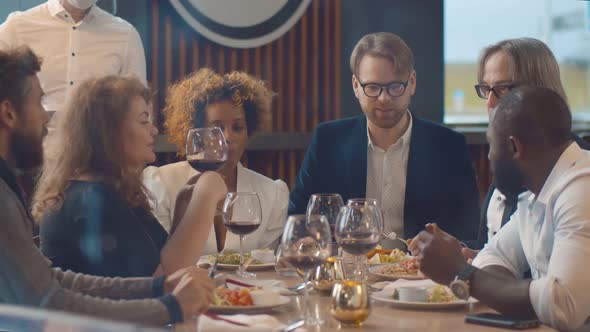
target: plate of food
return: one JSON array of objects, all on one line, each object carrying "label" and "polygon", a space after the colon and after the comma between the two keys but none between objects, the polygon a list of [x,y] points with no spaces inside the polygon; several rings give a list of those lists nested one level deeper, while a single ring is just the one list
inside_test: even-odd
[{"label": "plate of food", "polygon": [[406,258],[407,257],[412,257],[402,251],[398,249],[392,249],[394,250],[388,249],[376,248],[370,252],[367,256],[369,265],[378,265],[392,263],[397,263]]},{"label": "plate of food", "polygon": [[[254,271],[274,268],[274,262],[275,258],[273,250],[268,249],[264,249],[260,250],[252,250],[252,252],[244,254],[244,259],[246,266],[247,264],[246,270]],[[239,253],[222,253],[215,255],[207,255],[202,257],[197,264],[198,267],[204,268],[208,268],[214,263],[217,256],[219,256],[218,261],[218,269],[235,270],[239,267],[240,259]]]},{"label": "plate of food", "polygon": [[449,288],[445,286],[433,284],[429,286],[409,287],[400,286],[392,289],[390,288],[377,292],[371,294],[372,298],[378,301],[388,303],[400,308],[415,309],[445,309],[461,307],[478,301],[472,298],[468,300],[461,300],[454,296]]},{"label": "plate of food", "polygon": [[244,288],[228,288],[225,286],[220,286],[215,289],[215,295],[213,304],[207,309],[211,312],[223,314],[232,314],[239,313],[244,314],[264,312],[291,302],[289,298],[276,292],[258,287]]},{"label": "plate of food", "polygon": [[425,279],[424,275],[419,270],[419,265],[417,257],[411,256],[405,254],[399,257],[396,262],[371,266],[369,268],[369,273],[383,279],[390,280],[404,279],[409,280],[416,280]]}]

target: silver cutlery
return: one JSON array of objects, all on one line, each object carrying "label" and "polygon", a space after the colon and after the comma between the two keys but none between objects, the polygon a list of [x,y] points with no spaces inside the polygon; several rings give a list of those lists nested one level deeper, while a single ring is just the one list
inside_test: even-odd
[{"label": "silver cutlery", "polygon": [[298,328],[304,325],[305,321],[304,320],[300,320],[290,324],[284,328],[278,330],[278,332],[289,332],[293,331]]},{"label": "silver cutlery", "polygon": [[398,237],[398,236],[395,232],[391,231],[384,231],[386,230],[382,231],[382,235],[386,238],[392,240],[398,240],[405,244],[407,247],[408,245],[408,244],[406,240],[402,238]]},{"label": "silver cutlery", "polygon": [[208,277],[212,279],[214,279],[218,264],[219,256],[216,256],[215,260],[209,271]]},{"label": "silver cutlery", "polygon": [[309,280],[308,282],[304,282],[297,285],[293,287],[289,287],[286,289],[292,292],[299,292],[305,289],[311,282]]}]

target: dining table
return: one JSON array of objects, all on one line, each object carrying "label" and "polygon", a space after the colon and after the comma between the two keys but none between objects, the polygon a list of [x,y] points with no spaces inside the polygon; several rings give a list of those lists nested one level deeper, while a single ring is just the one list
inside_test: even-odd
[{"label": "dining table", "polygon": [[[429,310],[406,309],[397,307],[372,299],[370,303],[371,307],[371,313],[361,327],[347,327],[343,326],[331,316],[330,311],[331,297],[329,293],[322,293],[310,290],[310,303],[312,314],[324,321],[319,326],[304,326],[300,331],[369,331],[373,332],[384,331],[426,331],[439,332],[454,331],[458,332],[465,331],[473,332],[500,331],[495,327],[471,324],[465,322],[465,315],[489,312],[496,312],[487,306],[478,302],[459,307],[443,309]],[[258,313],[265,313],[273,316],[286,325],[302,319],[305,306],[302,295],[292,295],[290,303]],[[288,287],[292,287],[302,282],[301,277],[282,277],[272,270],[256,271],[256,280],[280,280],[285,282]],[[544,325],[529,330],[537,332],[556,330]],[[383,280],[370,274],[367,281],[370,284]],[[219,270],[225,277],[234,278],[231,271]],[[180,332],[185,330],[181,325],[175,330]]]}]

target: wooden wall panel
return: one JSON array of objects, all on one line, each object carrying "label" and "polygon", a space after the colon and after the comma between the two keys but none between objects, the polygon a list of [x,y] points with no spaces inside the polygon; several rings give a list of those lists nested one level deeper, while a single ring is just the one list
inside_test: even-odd
[{"label": "wooden wall panel", "polygon": [[[168,1],[146,0],[151,2],[151,63],[148,75],[156,92],[154,99],[154,110],[159,114],[157,121],[161,128],[162,118],[160,112],[164,104],[166,87],[199,68],[208,67],[220,72],[245,71],[266,81],[277,94],[273,102],[273,111],[271,127],[272,132],[311,132],[319,123],[340,117],[340,96],[341,62],[348,57],[341,57],[340,23],[341,0],[313,0],[299,22],[287,33],[272,43],[253,49],[238,49],[225,47],[214,43],[199,35],[173,10]],[[272,178],[284,180],[291,188],[304,156],[304,150],[266,150],[262,151],[248,151],[243,161],[248,167]],[[478,178],[478,184],[482,198],[491,182],[486,145],[471,145],[470,152]],[[156,164],[161,165],[179,160],[174,154],[159,154]]]},{"label": "wooden wall panel", "polygon": [[[238,70],[247,72],[268,82],[277,95],[273,103],[272,121],[269,125],[273,132],[312,132],[319,122],[339,118],[340,78],[340,43],[340,0],[313,0],[299,22],[279,39],[267,45],[252,49],[236,49],[218,45],[199,35],[178,15],[167,1],[147,0],[151,7],[151,60],[149,77],[156,92],[154,99],[154,110],[158,115],[156,121],[162,131],[162,115],[160,111],[164,106],[166,87],[184,77],[191,72],[206,67],[222,73]],[[280,178],[292,186],[305,151],[299,150],[283,151],[248,151],[244,161],[251,168],[272,178]],[[177,160],[175,155],[158,155],[158,165]]]}]

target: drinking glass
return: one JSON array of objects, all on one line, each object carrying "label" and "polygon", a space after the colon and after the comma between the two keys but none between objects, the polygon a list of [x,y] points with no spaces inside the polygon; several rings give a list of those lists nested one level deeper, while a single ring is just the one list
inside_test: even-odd
[{"label": "drinking glass", "polygon": [[344,205],[342,197],[338,194],[334,193],[320,193],[316,194],[312,194],[308,202],[306,213],[307,216],[314,215],[322,215],[326,217],[333,236],[334,234],[334,227],[340,208]]},{"label": "drinking glass", "polygon": [[345,206],[341,208],[337,218],[336,229],[336,240],[344,252],[355,256],[356,261],[354,274],[357,280],[362,281],[364,278],[364,271],[362,261],[363,256],[365,256],[378,245],[380,237],[380,227],[381,217],[380,210],[374,206],[366,205],[358,206]]},{"label": "drinking glass", "polygon": [[378,209],[380,210],[381,219],[380,226],[380,230],[382,233],[384,225],[384,221],[383,214],[378,203],[377,199],[373,198],[352,198],[347,200],[347,206],[366,206],[364,205],[374,206]]},{"label": "drinking glass", "polygon": [[243,243],[243,239],[245,235],[254,232],[260,225],[262,218],[262,212],[259,197],[256,192],[229,192],[226,196],[223,206],[223,219],[225,227],[232,233],[240,236],[240,264],[238,269],[236,275],[243,278],[252,278],[257,276],[253,273],[246,272],[244,266]]},{"label": "drinking glass", "polygon": [[[281,245],[282,256],[285,261],[304,273],[304,281],[307,283],[310,279],[310,273],[318,267],[326,262],[330,254],[328,246],[331,240],[331,235],[329,225],[325,216],[319,215],[312,215],[308,217],[305,215],[294,215],[288,217],[281,240]],[[304,301],[305,305],[304,318],[307,325],[320,325],[322,321],[312,316],[310,309],[310,305],[308,291],[308,286],[304,290]]]},{"label": "drinking glass", "polygon": [[367,319],[370,313],[370,304],[367,287],[366,283],[357,281],[345,280],[336,283],[333,289],[330,310],[331,315],[343,325],[357,327],[361,326],[363,321]]},{"label": "drinking glass", "polygon": [[228,145],[221,129],[217,127],[211,127],[207,128],[196,128],[188,130],[186,145],[186,154],[187,162],[196,170],[200,172],[211,171],[215,171],[221,168],[227,160],[228,154]]}]

